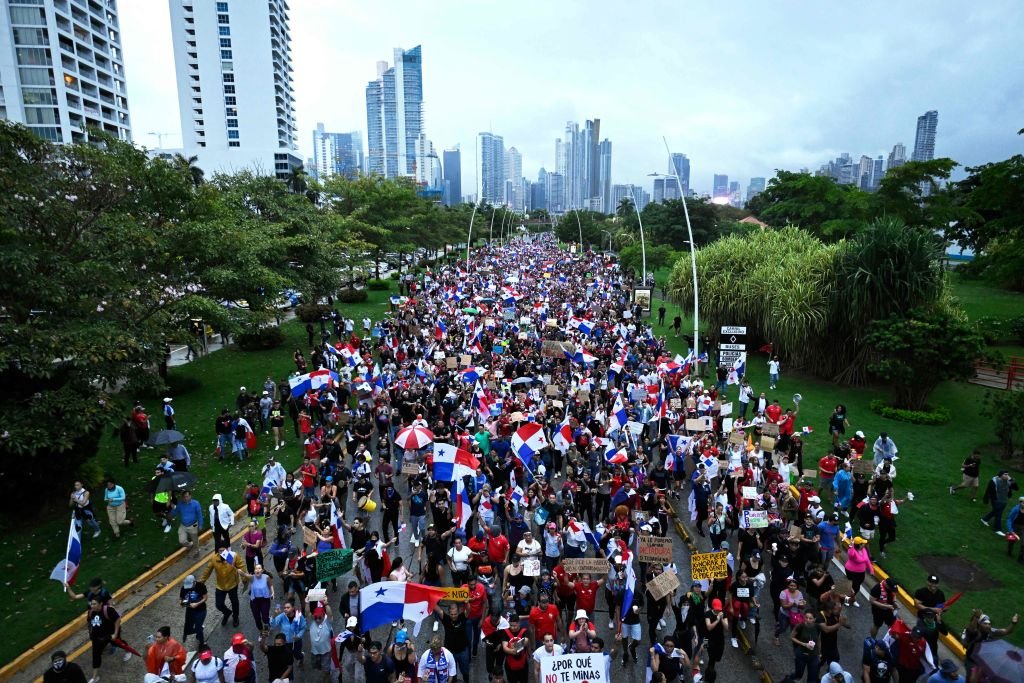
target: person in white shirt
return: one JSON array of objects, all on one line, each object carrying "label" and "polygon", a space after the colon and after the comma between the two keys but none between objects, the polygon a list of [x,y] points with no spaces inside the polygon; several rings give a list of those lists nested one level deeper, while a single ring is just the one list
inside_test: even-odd
[{"label": "person in white shirt", "polygon": [[777,356],[773,356],[767,363],[769,371],[769,385],[771,390],[776,389],[779,382],[781,366]]},{"label": "person in white shirt", "polygon": [[555,643],[554,638],[550,633],[543,636],[543,644],[535,650],[532,656],[535,663],[536,679],[534,680],[541,681],[541,659],[563,655],[564,651],[562,646]]},{"label": "person in white shirt", "polygon": [[542,553],[540,543],[533,538],[532,531],[524,531],[523,538],[518,544],[516,550],[517,555],[522,558],[539,557]]},{"label": "person in white shirt", "polygon": [[456,586],[460,586],[468,581],[469,573],[469,563],[472,553],[463,543],[461,537],[455,536],[452,547],[447,554],[450,569],[452,573],[452,583]]},{"label": "person in white shirt", "polygon": [[215,543],[226,547],[230,545],[231,539],[231,528],[235,522],[234,512],[231,507],[223,503],[222,494],[216,493],[212,498],[212,502],[208,509],[210,524],[214,537]]},{"label": "person in white shirt", "polygon": [[420,657],[417,673],[419,680],[429,683],[449,683],[457,674],[457,668],[453,653],[443,646],[443,639],[439,636],[434,636],[431,641],[429,649]]}]

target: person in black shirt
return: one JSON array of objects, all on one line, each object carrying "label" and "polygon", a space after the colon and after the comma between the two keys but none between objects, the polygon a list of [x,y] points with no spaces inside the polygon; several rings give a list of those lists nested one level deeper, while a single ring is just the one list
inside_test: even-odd
[{"label": "person in black shirt", "polygon": [[393,485],[389,483],[383,490],[382,498],[383,512],[382,531],[385,541],[390,540],[389,531],[389,527],[393,528],[394,532],[394,538],[398,537],[399,522],[402,506],[402,497],[398,492]]},{"label": "person in black shirt", "polygon": [[67,662],[67,654],[62,650],[58,650],[51,655],[51,665],[43,675],[43,683],[86,683],[85,675],[80,666],[72,662]]},{"label": "person in black shirt", "polygon": [[185,609],[183,635],[181,642],[183,646],[187,642],[188,635],[195,634],[200,650],[205,642],[203,626],[207,615],[207,598],[208,592],[204,583],[196,580],[195,575],[188,575],[185,579],[179,593],[180,604]]},{"label": "person in black shirt", "polygon": [[896,600],[898,583],[891,577],[877,583],[870,591],[870,601],[873,624],[872,637],[876,637],[880,628],[884,624],[891,627],[897,617],[897,607]]},{"label": "person in black shirt", "polygon": [[290,680],[292,676],[293,654],[293,647],[287,643],[284,634],[278,633],[274,638],[273,645],[268,646],[266,642],[266,636],[262,633],[259,638],[259,648],[266,654],[268,662],[268,678],[272,681],[277,679]]},{"label": "person in black shirt", "polygon": [[895,665],[891,653],[882,641],[878,641],[872,638],[865,639],[862,661],[863,679],[865,683],[891,683]]},{"label": "person in black shirt", "polygon": [[364,668],[366,683],[390,683],[394,672],[394,664],[382,655],[382,644],[378,641],[372,641],[367,651],[361,643],[359,647],[360,661]]},{"label": "person in black shirt", "polygon": [[704,612],[704,618],[706,633],[706,639],[707,665],[705,671],[704,680],[708,683],[715,683],[717,677],[716,666],[724,654],[726,619],[721,600],[716,598],[711,601],[710,609]]},{"label": "person in black shirt", "polygon": [[930,575],[927,580],[927,585],[914,592],[914,607],[919,617],[921,611],[927,608],[933,610],[937,616],[941,621],[942,607],[945,603],[946,599],[943,591],[939,589],[939,581],[938,577],[934,575]]},{"label": "person in black shirt", "polygon": [[447,613],[442,613],[441,607],[435,607],[435,611],[445,630],[444,641],[444,647],[451,651],[456,661],[457,671],[466,675],[470,670],[470,657],[468,633],[466,628],[467,618],[458,603],[450,603]]}]

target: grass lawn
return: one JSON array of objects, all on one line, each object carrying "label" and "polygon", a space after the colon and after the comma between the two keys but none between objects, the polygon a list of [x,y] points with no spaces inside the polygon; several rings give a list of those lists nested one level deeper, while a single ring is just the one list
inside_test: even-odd
[{"label": "grass lawn", "polygon": [[[768,393],[769,400],[777,397],[785,408],[791,405],[794,392],[803,394],[797,426],[810,425],[815,432],[805,439],[805,468],[810,469],[831,445],[826,423],[836,403],[846,404],[851,425],[848,437],[856,430],[864,430],[870,447],[879,431],[888,431],[900,450],[900,458],[896,463],[898,496],[912,490],[916,501],[905,503],[898,517],[897,541],[887,547],[887,559],[878,562],[911,592],[923,586],[928,573],[917,560],[924,555],[957,556],[971,559],[1002,586],[984,591],[966,590],[963,598],[952,607],[946,621],[956,635],[966,623],[973,608],[982,608],[999,628],[1008,625],[1010,617],[1021,608],[1019,583],[1024,567],[1006,556],[1006,542],[978,520],[989,508],[981,502],[985,484],[1001,466],[989,418],[985,415],[981,401],[986,389],[971,384],[947,382],[939,387],[930,402],[950,408],[956,417],[950,424],[938,427],[914,425],[885,419],[871,412],[867,406],[872,399],[885,396],[885,387],[846,388],[797,372],[788,372],[784,364],[779,389]],[[964,491],[950,497],[947,486],[960,482],[959,465],[975,446],[983,449],[981,487],[977,504]],[[767,355],[754,352],[748,356],[747,374],[756,392],[768,390]],[[686,355],[686,341],[674,338],[669,327],[656,327],[656,332],[665,335],[672,351]],[[978,298],[987,302],[1012,300],[1020,296],[994,290]],[[1000,310],[1004,315],[1022,312],[1011,304],[998,309],[993,303],[988,310]],[[666,321],[668,325],[680,307],[667,303]],[[1024,631],[1018,629],[1009,640],[1024,646]],[[684,313],[683,333],[692,329],[692,318]],[[728,395],[735,401],[736,388],[731,386]],[[877,540],[872,543],[873,556],[878,554]],[[1024,473],[1017,472],[1014,477],[1024,481]],[[947,597],[957,591],[944,587]],[[656,312],[660,302],[652,304]]]},{"label": "grass lawn", "polygon": [[972,321],[982,318],[1011,318],[1024,315],[1024,293],[1014,292],[994,287],[978,280],[965,279],[954,270],[949,277],[953,293]]},{"label": "grass lawn", "polygon": [[[258,478],[272,439],[259,434],[259,446],[248,461],[219,463],[213,456],[215,442],[212,422],[222,407],[233,407],[240,385],[253,390],[261,386],[268,375],[277,381],[295,369],[291,357],[295,347],[308,351],[303,323],[292,321],[282,326],[288,341],[277,349],[259,352],[243,352],[232,346],[180,367],[170,368],[170,386],[194,386],[188,393],[173,394],[178,428],[188,437],[186,441],[199,482],[194,492],[205,510],[213,493],[222,493],[227,504],[240,508],[245,482]],[[52,631],[84,612],[85,603],[68,599],[58,583],[48,578],[66,545],[69,513],[60,508],[34,520],[3,519],[0,524],[5,540],[0,555],[7,591],[11,596],[0,624],[6,635],[0,642],[0,662],[7,662]],[[141,450],[139,463],[126,469],[122,462],[120,441],[107,434],[94,461],[117,478],[128,494],[129,516],[137,525],[115,541],[106,520],[101,489],[91,491],[103,532],[96,540],[87,526],[83,531],[83,562],[76,586],[80,593],[93,577],[102,577],[113,592],[178,548],[176,529],[164,535],[150,513],[150,494],[144,490],[162,450]],[[358,322],[366,315],[380,319],[392,292],[370,292],[367,303],[338,306],[340,312]],[[301,465],[301,450],[293,434],[290,420],[286,420],[286,446],[277,454],[287,469]],[[162,423],[159,396],[145,399],[154,429]]]}]

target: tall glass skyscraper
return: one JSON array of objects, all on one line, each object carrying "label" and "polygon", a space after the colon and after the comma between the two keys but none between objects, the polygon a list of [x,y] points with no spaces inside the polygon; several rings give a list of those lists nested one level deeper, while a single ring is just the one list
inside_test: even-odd
[{"label": "tall glass skyscraper", "polygon": [[505,198],[505,153],[503,141],[503,137],[487,132],[478,133],[476,154],[477,162],[477,201],[483,202],[496,206],[502,204]]},{"label": "tall glass skyscraper", "polygon": [[401,176],[416,176],[418,141],[423,130],[423,101],[421,45],[409,50],[394,48],[394,65],[389,68],[386,62],[378,62],[378,78],[369,82],[366,88],[368,171],[390,178]]},{"label": "tall glass skyscraper", "polygon": [[936,110],[932,110],[917,118],[917,125],[915,143],[911,159],[913,161],[926,161],[934,158],[938,113]]},{"label": "tall glass skyscraper", "polygon": [[689,193],[690,185],[690,161],[685,153],[671,153],[670,158],[668,174],[678,176],[679,180],[684,192]]},{"label": "tall glass skyscraper", "polygon": [[444,204],[448,206],[456,205],[462,203],[461,170],[461,152],[457,144],[454,148],[443,150],[443,156]]}]

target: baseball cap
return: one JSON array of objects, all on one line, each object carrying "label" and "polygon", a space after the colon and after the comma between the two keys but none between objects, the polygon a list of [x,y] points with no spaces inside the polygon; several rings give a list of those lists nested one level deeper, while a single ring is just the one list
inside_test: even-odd
[{"label": "baseball cap", "polygon": [[946,673],[951,674],[957,673],[959,669],[957,665],[953,660],[949,659],[944,659],[940,664],[939,668],[942,673]]},{"label": "baseball cap", "polygon": [[358,624],[358,618],[354,616],[350,616],[346,622],[346,628],[355,628]]},{"label": "baseball cap", "polygon": [[208,662],[212,659],[213,655],[211,649],[206,649],[199,653],[199,659],[203,662]]},{"label": "baseball cap", "polygon": [[326,614],[325,610],[321,607],[317,607],[313,612],[313,614],[314,618],[319,617],[326,616]]},{"label": "baseball cap", "polygon": [[190,574],[184,579],[183,584],[184,589],[190,589],[194,587],[196,583],[196,577]]},{"label": "baseball cap", "polygon": [[233,635],[231,642],[232,645],[239,645],[244,643],[245,639],[245,635],[241,633],[237,633]]},{"label": "baseball cap", "polygon": [[939,578],[935,575],[929,575],[926,581],[930,584],[938,584],[939,582]]},{"label": "baseball cap", "polygon": [[406,629],[401,629],[396,632],[395,638],[395,644],[401,644],[406,643],[408,639],[408,635]]},{"label": "baseball cap", "polygon": [[711,601],[711,608],[714,610],[722,610],[722,603],[720,599],[716,598]]}]

